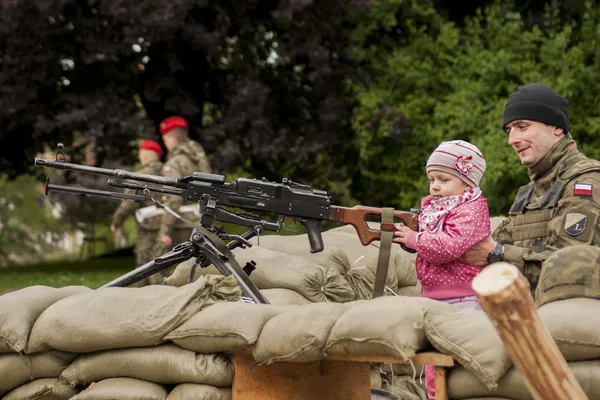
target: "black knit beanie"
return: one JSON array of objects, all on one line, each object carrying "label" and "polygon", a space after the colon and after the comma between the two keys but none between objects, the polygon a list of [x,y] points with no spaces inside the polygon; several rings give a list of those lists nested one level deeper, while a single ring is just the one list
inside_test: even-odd
[{"label": "black knit beanie", "polygon": [[564,129],[565,133],[569,133],[568,101],[557,93],[554,89],[538,83],[532,83],[525,86],[518,87],[518,91],[510,95],[504,109],[503,118],[503,128],[509,123],[518,120],[529,120],[536,121]]}]

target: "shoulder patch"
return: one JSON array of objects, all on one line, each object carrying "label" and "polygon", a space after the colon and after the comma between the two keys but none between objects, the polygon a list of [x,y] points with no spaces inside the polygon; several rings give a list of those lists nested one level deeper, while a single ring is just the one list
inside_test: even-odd
[{"label": "shoulder patch", "polygon": [[593,192],[593,186],[592,184],[582,183],[576,183],[574,186],[574,190],[573,194],[576,196],[580,196],[591,197]]},{"label": "shoulder patch", "polygon": [[587,224],[587,216],[583,214],[577,213],[568,213],[565,218],[564,227],[565,232],[571,236],[577,236],[584,232]]}]

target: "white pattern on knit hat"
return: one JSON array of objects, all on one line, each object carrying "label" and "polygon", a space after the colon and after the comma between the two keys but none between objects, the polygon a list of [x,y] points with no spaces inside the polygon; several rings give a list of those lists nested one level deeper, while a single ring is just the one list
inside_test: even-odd
[{"label": "white pattern on knit hat", "polygon": [[452,141],[442,142],[433,152],[429,158],[426,167],[427,173],[433,170],[445,172],[450,174],[460,179],[472,187],[478,187],[486,168],[486,163],[480,150],[474,145],[468,142],[461,140],[454,140]]}]

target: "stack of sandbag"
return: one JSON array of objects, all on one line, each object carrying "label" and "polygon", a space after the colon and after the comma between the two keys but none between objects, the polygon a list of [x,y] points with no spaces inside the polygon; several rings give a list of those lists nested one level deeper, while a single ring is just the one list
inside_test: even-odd
[{"label": "stack of sandbag", "polygon": [[[263,239],[260,246],[255,246],[235,252],[236,259],[240,265],[244,266],[247,262],[254,261],[258,267],[250,274],[250,279],[258,289],[286,289],[297,293],[311,302],[322,302],[326,301],[337,302],[351,301],[354,297],[354,293],[350,285],[338,271],[321,266],[302,257],[268,249],[262,246]],[[165,284],[171,286],[179,286],[184,285],[188,282],[193,261],[189,260],[177,266],[172,275],[165,279]],[[209,274],[219,274],[214,265],[207,268],[198,268],[194,279]]]},{"label": "stack of sandbag", "polygon": [[[512,364],[506,348],[490,320],[483,311],[464,309],[440,313],[427,311],[424,318],[425,333],[430,343],[440,352],[453,356],[459,365],[451,370],[448,381],[450,399],[464,399],[495,396],[515,400],[532,399],[521,376]],[[538,310],[541,319],[555,341],[575,376],[590,399],[600,398],[600,320],[597,315],[600,308],[600,300],[585,298],[573,298],[544,304]]]},{"label": "stack of sandbag", "polygon": [[260,304],[217,304],[201,311],[165,337],[181,347],[198,352],[213,350],[235,353],[242,349],[251,350],[255,360],[261,364],[267,365],[280,361],[305,362],[323,359],[324,355],[387,355],[397,357],[403,361],[414,358],[416,352],[429,348],[421,322],[424,309],[440,312],[450,311],[451,305],[420,297],[393,296],[369,300],[361,300],[344,303],[322,302],[299,306],[280,306]]},{"label": "stack of sandbag", "polygon": [[[89,288],[82,286],[71,286],[60,288],[55,288],[44,286],[33,286],[20,290],[11,292],[0,296],[0,397],[7,399],[25,399],[27,393],[49,392],[49,382],[55,382],[65,368],[76,358],[77,354],[52,350],[31,354],[25,353],[31,330],[39,316],[49,307],[64,298],[81,293],[90,292]],[[56,390],[73,395],[77,392],[63,387]],[[15,392],[18,387],[22,388]]]},{"label": "stack of sandbag", "polygon": [[[12,376],[27,373],[26,379],[12,379],[10,388],[3,377],[0,386],[7,385],[5,399],[124,399],[179,399],[190,398],[192,392],[197,399],[230,399],[233,369],[229,358],[221,354],[198,354],[169,342],[164,337],[202,309],[217,303],[239,301],[241,293],[234,278],[214,275],[201,278],[193,283],[180,288],[164,286],[148,286],[140,288],[104,288],[96,290],[86,289],[56,301],[40,311],[26,333],[21,354],[12,354],[4,357]],[[4,334],[4,326],[20,315],[30,315],[34,309],[25,305],[21,308],[22,313],[8,312],[0,320],[0,331]],[[9,294],[21,298],[24,304],[30,299],[37,299],[40,292],[28,288]],[[0,306],[3,302],[6,296],[0,296]]]},{"label": "stack of sandbag", "polygon": [[[250,280],[261,290],[282,289],[276,297],[277,304],[301,304],[302,300],[294,292],[311,302],[343,302],[360,299],[369,299],[372,295],[380,243],[374,242],[367,246],[361,244],[353,227],[344,226],[323,233],[325,250],[319,253],[311,254],[307,235],[286,236],[272,235],[251,240],[253,247],[245,249],[238,248],[233,251],[239,264],[243,266],[250,261],[256,262],[256,268],[250,275]],[[420,295],[414,264],[415,255],[402,250],[399,245],[393,245],[385,294],[390,295],[416,296]],[[194,260],[188,260],[177,267],[172,275],[165,279],[164,284],[171,286],[182,286],[188,282]],[[197,268],[194,279],[209,274],[220,274],[213,265],[206,268]]]}]

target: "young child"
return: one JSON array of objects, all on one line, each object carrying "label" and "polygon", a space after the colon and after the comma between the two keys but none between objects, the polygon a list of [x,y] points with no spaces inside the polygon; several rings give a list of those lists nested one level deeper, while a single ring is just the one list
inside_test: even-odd
[{"label": "young child", "polygon": [[[490,219],[488,206],[479,185],[486,168],[485,160],[477,147],[465,141],[455,140],[441,143],[430,156],[426,168],[430,183],[429,189],[430,194],[421,200],[421,213],[419,217],[419,233],[405,226],[395,224],[394,242],[402,243],[417,251],[416,268],[423,296],[452,304],[458,308],[468,308],[481,309],[471,285],[473,279],[482,269],[462,262],[458,259],[476,243],[490,235]],[[430,399],[434,399],[434,366],[426,366],[426,385]]]}]

